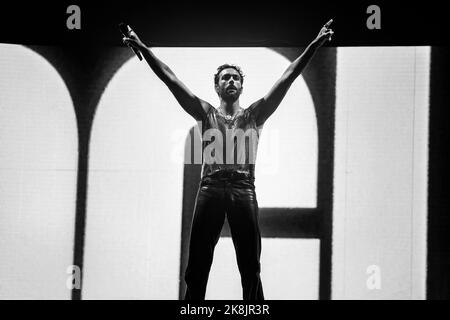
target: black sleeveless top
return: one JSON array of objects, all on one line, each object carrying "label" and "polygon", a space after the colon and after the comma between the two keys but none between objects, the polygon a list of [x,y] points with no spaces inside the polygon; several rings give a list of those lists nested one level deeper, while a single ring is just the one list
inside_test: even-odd
[{"label": "black sleeveless top", "polygon": [[202,165],[202,178],[210,176],[219,172],[235,172],[247,178],[254,180],[255,166],[256,156],[260,132],[262,129],[262,124],[258,129],[255,114],[252,107],[257,103],[246,109],[241,108],[232,119],[229,118],[222,114],[215,108],[211,106],[207,112],[206,117],[201,123],[203,164]]}]

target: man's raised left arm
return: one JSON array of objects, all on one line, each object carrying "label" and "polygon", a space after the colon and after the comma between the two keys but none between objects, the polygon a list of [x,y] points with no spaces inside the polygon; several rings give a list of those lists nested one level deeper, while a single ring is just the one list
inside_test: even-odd
[{"label": "man's raised left arm", "polygon": [[319,47],[321,47],[326,41],[330,41],[334,32],[329,27],[333,21],[332,19],[323,26],[318,35],[308,46],[298,58],[290,64],[281,77],[266,95],[256,103],[251,106],[253,108],[252,112],[255,112],[258,126],[259,125],[263,124],[277,108],[285,96],[288,90],[294,81],[302,72],[314,55]]}]

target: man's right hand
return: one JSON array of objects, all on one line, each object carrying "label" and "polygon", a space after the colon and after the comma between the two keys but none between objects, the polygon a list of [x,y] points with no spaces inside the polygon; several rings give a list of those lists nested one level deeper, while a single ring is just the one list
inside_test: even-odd
[{"label": "man's right hand", "polygon": [[124,37],[122,38],[122,42],[128,46],[132,47],[138,50],[142,50],[142,49],[146,48],[146,46],[139,38],[136,33],[132,30],[129,33],[129,37]]}]

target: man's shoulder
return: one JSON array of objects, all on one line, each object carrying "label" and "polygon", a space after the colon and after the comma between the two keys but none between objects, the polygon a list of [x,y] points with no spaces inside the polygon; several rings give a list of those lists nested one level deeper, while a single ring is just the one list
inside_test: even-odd
[{"label": "man's shoulder", "polygon": [[206,115],[207,115],[211,112],[215,110],[216,110],[216,108],[212,106],[209,102],[205,101],[206,100],[199,99],[199,100]]},{"label": "man's shoulder", "polygon": [[265,121],[260,121],[261,117],[260,115],[264,108],[266,101],[264,98],[260,98],[249,106],[246,110],[247,110],[248,114],[255,122],[257,127],[261,127],[261,129],[264,122]]},{"label": "man's shoulder", "polygon": [[255,111],[255,109],[259,106],[265,102],[264,98],[261,98],[251,104],[246,110],[251,111]]}]

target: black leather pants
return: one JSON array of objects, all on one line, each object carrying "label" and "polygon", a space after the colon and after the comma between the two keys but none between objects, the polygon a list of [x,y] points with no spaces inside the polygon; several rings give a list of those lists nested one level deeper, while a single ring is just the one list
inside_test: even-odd
[{"label": "black leather pants", "polygon": [[253,181],[249,179],[224,179],[204,178],[201,182],[197,195],[191,230],[188,265],[185,274],[185,280],[187,285],[185,300],[204,300],[209,273],[213,258],[214,249],[219,239],[226,213],[237,257],[238,266],[240,273],[244,300],[264,300],[263,290],[260,278],[261,237],[258,222],[258,206]]}]

